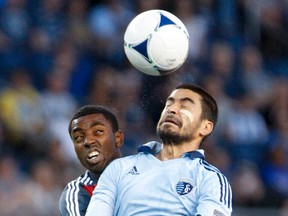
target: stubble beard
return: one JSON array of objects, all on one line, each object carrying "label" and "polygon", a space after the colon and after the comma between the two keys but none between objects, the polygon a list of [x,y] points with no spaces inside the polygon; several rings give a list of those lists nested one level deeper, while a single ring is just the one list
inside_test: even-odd
[{"label": "stubble beard", "polygon": [[158,127],[156,133],[157,131],[157,136],[160,138],[164,145],[167,144],[178,145],[184,142],[187,142],[191,140],[191,134],[186,134],[186,135],[178,133],[179,132],[174,132],[168,129],[162,129]]}]

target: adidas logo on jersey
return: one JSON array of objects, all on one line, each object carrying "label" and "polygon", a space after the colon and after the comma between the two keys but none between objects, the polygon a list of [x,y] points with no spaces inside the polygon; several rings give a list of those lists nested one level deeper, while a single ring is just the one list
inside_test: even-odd
[{"label": "adidas logo on jersey", "polygon": [[140,174],[137,169],[136,166],[133,166],[133,167],[128,173],[132,175],[139,175]]}]

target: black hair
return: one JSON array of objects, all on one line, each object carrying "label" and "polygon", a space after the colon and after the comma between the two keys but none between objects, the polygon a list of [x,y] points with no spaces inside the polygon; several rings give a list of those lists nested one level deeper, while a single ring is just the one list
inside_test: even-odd
[{"label": "black hair", "polygon": [[218,106],[216,101],[213,96],[201,87],[195,84],[180,84],[174,89],[188,89],[198,94],[202,97],[201,103],[202,109],[202,113],[201,117],[202,119],[206,119],[212,122],[214,124],[214,128],[217,122],[218,116]]},{"label": "black hair", "polygon": [[68,131],[71,136],[71,125],[72,121],[80,117],[92,114],[102,114],[111,124],[111,125],[113,132],[115,132],[119,130],[118,121],[116,115],[107,107],[106,107],[99,105],[86,105],[78,109],[72,118],[69,123],[68,130]]}]

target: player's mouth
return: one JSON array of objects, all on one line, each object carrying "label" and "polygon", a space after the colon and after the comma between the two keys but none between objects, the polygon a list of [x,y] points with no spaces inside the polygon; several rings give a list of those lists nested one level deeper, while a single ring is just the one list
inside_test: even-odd
[{"label": "player's mouth", "polygon": [[99,152],[97,151],[94,151],[90,152],[87,156],[87,160],[92,163],[96,163],[97,162],[97,158],[99,154]]},{"label": "player's mouth", "polygon": [[173,124],[179,126],[180,126],[180,123],[177,119],[173,118],[168,118],[164,119],[164,120],[162,124],[169,123],[169,124]]}]

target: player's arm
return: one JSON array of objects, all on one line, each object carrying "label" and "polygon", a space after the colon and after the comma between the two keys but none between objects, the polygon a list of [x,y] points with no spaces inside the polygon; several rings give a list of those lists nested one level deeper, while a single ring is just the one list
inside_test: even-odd
[{"label": "player's arm", "polygon": [[59,207],[60,215],[63,216],[69,215],[68,207],[69,207],[67,200],[68,201],[67,199],[66,199],[68,186],[66,186],[60,197],[59,203]]},{"label": "player's arm", "polygon": [[117,167],[117,163],[114,163],[117,161],[113,161],[112,163],[108,165],[108,166],[101,175],[98,182],[97,186],[94,190],[89,204],[87,209],[86,216],[93,216],[97,215],[106,216],[111,216],[114,214],[114,210],[116,202],[117,192],[117,176],[119,172],[120,168]]},{"label": "player's arm", "polygon": [[227,180],[225,176],[217,172],[213,172],[205,179],[200,189],[199,198],[199,203],[198,203],[196,216],[230,216],[232,212],[232,192],[231,187]]}]

